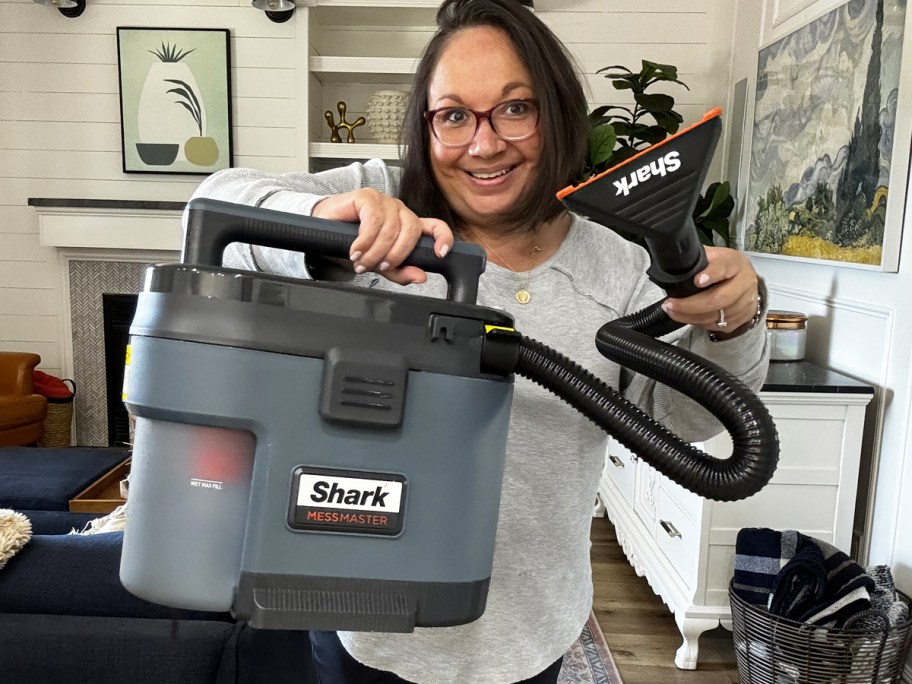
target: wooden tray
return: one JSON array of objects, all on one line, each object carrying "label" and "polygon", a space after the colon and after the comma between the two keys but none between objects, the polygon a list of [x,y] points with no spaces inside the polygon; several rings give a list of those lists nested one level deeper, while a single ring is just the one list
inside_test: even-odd
[{"label": "wooden tray", "polygon": [[114,467],[88,486],[69,501],[69,512],[109,513],[126,502],[120,495],[120,482],[129,474],[131,460],[127,459],[126,461]]}]

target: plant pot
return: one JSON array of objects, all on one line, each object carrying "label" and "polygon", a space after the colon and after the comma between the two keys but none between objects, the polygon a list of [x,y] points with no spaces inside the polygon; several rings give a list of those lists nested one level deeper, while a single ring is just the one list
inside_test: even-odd
[{"label": "plant pot", "polygon": [[154,166],[168,166],[174,162],[180,149],[180,145],[173,143],[135,143],[136,149],[142,162],[147,165]]},{"label": "plant pot", "polygon": [[188,139],[184,146],[184,153],[188,162],[200,166],[210,166],[216,163],[219,157],[219,149],[215,139],[208,137],[203,137],[195,136]]},{"label": "plant pot", "polygon": [[406,107],[408,96],[405,92],[389,90],[382,90],[374,93],[370,98],[367,105],[367,124],[376,143],[387,144],[393,144],[398,142]]}]

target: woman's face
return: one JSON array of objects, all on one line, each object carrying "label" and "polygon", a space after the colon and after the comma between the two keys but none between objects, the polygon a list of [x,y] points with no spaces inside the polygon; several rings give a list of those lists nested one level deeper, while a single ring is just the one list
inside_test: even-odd
[{"label": "woman's face", "polygon": [[[429,129],[432,171],[439,186],[453,210],[471,227],[489,227],[514,206],[534,177],[541,153],[542,137],[539,128],[527,139],[514,142],[504,141],[492,130],[489,119],[483,119],[470,143],[457,147],[444,147]],[[505,33],[489,27],[464,29],[451,38],[441,54],[429,84],[428,110],[446,107],[462,107],[476,111],[486,111],[505,101],[535,97],[531,77]]]}]

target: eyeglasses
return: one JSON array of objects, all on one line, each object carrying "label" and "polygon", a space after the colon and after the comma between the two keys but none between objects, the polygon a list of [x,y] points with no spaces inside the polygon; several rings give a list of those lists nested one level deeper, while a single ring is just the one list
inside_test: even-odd
[{"label": "eyeglasses", "polygon": [[529,138],[536,130],[539,115],[538,101],[534,99],[517,99],[501,103],[490,109],[482,112],[460,107],[446,107],[425,112],[424,116],[436,138],[446,147],[458,147],[468,144],[474,137],[483,119],[488,119],[492,129],[501,139],[512,142],[520,141]]}]

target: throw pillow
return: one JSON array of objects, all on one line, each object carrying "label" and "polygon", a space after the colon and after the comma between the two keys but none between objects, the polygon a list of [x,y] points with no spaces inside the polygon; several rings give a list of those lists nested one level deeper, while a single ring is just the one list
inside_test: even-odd
[{"label": "throw pillow", "polygon": [[0,509],[0,569],[30,540],[32,532],[31,521],[23,514],[7,509]]}]

